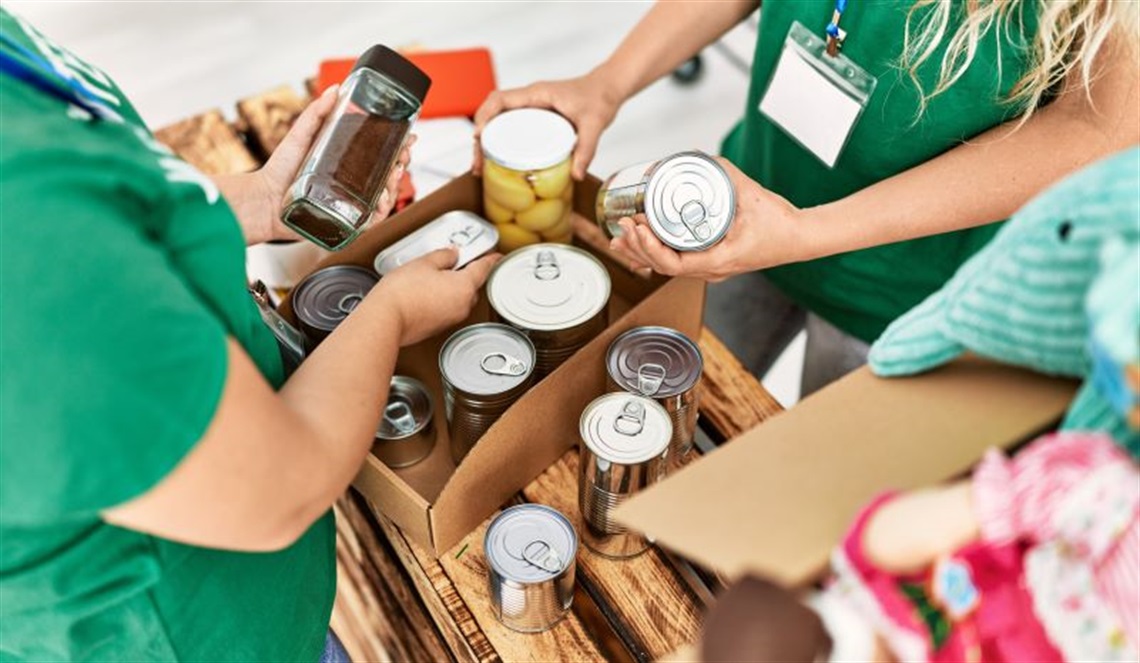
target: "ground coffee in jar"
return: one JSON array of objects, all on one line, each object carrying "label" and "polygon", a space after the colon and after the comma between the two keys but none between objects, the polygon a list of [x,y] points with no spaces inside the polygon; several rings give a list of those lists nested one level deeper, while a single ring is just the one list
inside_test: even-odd
[{"label": "ground coffee in jar", "polygon": [[327,249],[339,249],[353,240],[369,219],[430,86],[430,79],[412,63],[387,47],[376,45],[362,55],[339,90],[336,106],[325,122],[286,198],[282,221],[302,235]]}]

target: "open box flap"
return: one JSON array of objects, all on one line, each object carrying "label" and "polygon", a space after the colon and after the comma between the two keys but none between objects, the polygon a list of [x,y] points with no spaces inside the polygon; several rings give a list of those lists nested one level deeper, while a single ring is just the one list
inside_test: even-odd
[{"label": "open box flap", "polygon": [[934,484],[967,472],[988,447],[1011,447],[1055,425],[1073,398],[1076,383],[968,357],[918,377],[882,379],[863,368],[820,391],[626,503],[615,514],[618,520],[692,559],[733,577],[747,571],[760,572],[792,586],[813,580],[825,570],[830,552],[845,532],[857,511],[879,492]]},{"label": "open box flap", "polygon": [[[438,551],[447,551],[517,492],[507,488],[528,484],[578,441],[578,421],[587,404],[605,391],[605,362],[599,361],[582,366],[562,366],[544,379],[542,393],[532,390],[519,399],[507,414],[492,426],[462,462],[445,486],[433,508],[434,542]],[[635,326],[651,323],[675,327],[693,339],[699,336],[699,320],[687,306],[654,312],[635,308],[614,322],[578,353],[604,356],[606,349],[619,334]],[[678,278],[669,281],[657,291],[661,297],[694,303],[703,301],[704,283],[697,280]],[[563,394],[561,400],[553,400],[545,395],[552,393]]]}]

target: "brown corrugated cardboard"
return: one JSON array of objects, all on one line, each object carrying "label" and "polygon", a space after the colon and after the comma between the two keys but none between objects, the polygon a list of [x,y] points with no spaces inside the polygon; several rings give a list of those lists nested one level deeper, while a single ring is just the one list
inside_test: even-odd
[{"label": "brown corrugated cardboard", "polygon": [[732,578],[750,570],[794,586],[817,578],[826,567],[828,556],[858,511],[873,496],[885,490],[909,489],[938,482],[966,473],[988,447],[1012,447],[1055,424],[1074,395],[1076,384],[968,357],[926,374],[907,378],[882,379],[862,368],[717,450],[624,505],[616,514],[620,521],[655,538],[657,542]]},{"label": "brown corrugated cardboard", "polygon": [[[610,273],[613,286],[609,311],[610,326],[562,366],[523,396],[483,437],[457,469],[451,460],[438,366],[438,351],[453,329],[401,352],[396,372],[421,380],[432,393],[436,404],[435,423],[439,438],[431,455],[420,464],[394,471],[370,455],[353,484],[418,544],[438,556],[448,550],[577,442],[578,419],[586,404],[604,391],[604,356],[610,342],[622,332],[637,325],[653,324],[673,327],[695,339],[700,333],[704,296],[704,283],[689,279],[641,278],[633,275],[603,251],[583,245],[601,259]],[[362,235],[348,248],[325,259],[316,269],[336,264],[353,264],[371,267],[375,255],[385,247],[447,211],[461,209],[482,212],[480,180],[467,174]],[[583,218],[592,219],[598,180],[592,179],[576,187],[575,209]],[[488,320],[487,304],[482,300],[466,324]],[[281,311],[288,318],[292,313],[287,303]]]}]

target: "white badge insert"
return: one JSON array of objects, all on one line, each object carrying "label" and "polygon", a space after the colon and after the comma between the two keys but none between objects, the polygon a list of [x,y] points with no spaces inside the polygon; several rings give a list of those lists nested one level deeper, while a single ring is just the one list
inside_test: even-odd
[{"label": "white badge insert", "polygon": [[827,54],[825,41],[797,21],[792,25],[768,88],[759,104],[759,110],[790,136],[815,155],[829,167],[834,167],[855,125],[868,102],[877,82],[875,78],[841,53],[833,57]]}]

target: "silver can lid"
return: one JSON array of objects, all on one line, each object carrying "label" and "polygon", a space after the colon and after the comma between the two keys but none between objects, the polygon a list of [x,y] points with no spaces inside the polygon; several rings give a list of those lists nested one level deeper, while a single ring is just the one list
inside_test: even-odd
[{"label": "silver can lid", "polygon": [[727,233],[735,214],[735,190],[726,172],[715,159],[699,151],[677,153],[658,162],[648,182],[645,197],[645,213],[651,229],[666,244],[678,250],[700,250],[715,244]]},{"label": "silver can lid", "polygon": [[485,535],[484,548],[488,565],[499,575],[509,580],[521,583],[545,582],[565,572],[574,562],[578,548],[578,537],[569,520],[555,509],[540,504],[524,504],[511,507],[500,513],[490,524]]},{"label": "silver can lid", "polygon": [[535,349],[533,343],[520,331],[507,325],[492,323],[482,323],[463,328],[447,339],[440,352],[439,364],[441,373],[449,385],[465,393],[476,395],[491,395],[505,393],[523,384],[535,369]]},{"label": "silver can lid", "polygon": [[589,450],[601,459],[613,463],[625,465],[638,464],[662,455],[669,446],[673,433],[673,426],[668,412],[655,401],[629,393],[612,393],[601,396],[589,404],[581,416],[580,425],[580,435]]},{"label": "silver can lid", "polygon": [[599,260],[583,250],[567,245],[543,243],[518,249],[500,261],[490,275],[487,287],[488,298],[493,309],[504,319],[519,328],[537,331],[556,331],[570,328],[588,321],[600,312],[608,303],[611,287],[610,277]]},{"label": "silver can lid", "polygon": [[384,440],[402,440],[419,433],[431,423],[434,409],[430,394],[423,383],[410,377],[400,376],[393,376],[390,385],[387,402],[375,437]]},{"label": "silver can lid", "polygon": [[435,250],[452,247],[459,253],[454,269],[459,269],[486,253],[494,249],[499,239],[498,231],[493,224],[469,211],[457,210],[446,213],[378,253],[374,261],[374,270],[382,276],[401,266]]},{"label": "silver can lid", "polygon": [[295,287],[292,293],[292,303],[295,316],[303,325],[324,331],[330,331],[336,328],[362,301],[379,279],[375,273],[363,267],[344,265],[328,267],[311,274]]},{"label": "silver can lid", "polygon": [[612,380],[625,390],[651,398],[662,398],[674,396],[687,392],[699,381],[703,368],[703,358],[697,345],[681,332],[667,327],[644,326],[634,328],[624,333],[611,344],[607,354],[607,370]]}]

